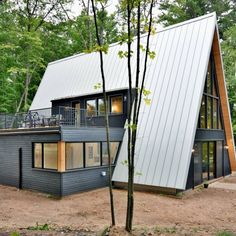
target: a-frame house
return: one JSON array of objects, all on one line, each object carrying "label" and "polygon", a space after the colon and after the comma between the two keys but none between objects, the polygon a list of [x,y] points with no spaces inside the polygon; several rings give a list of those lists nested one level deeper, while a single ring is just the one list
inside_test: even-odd
[{"label": "a-frame house", "polygon": [[[135,176],[135,188],[164,190],[175,193],[187,189],[192,188],[206,181],[225,176],[236,170],[236,166],[233,135],[218,32],[216,14],[212,13],[161,30],[151,37],[150,50],[155,52],[155,58],[148,60],[145,88],[151,91],[149,97],[152,101],[149,107],[143,101],[141,106],[135,155],[135,172],[142,173]],[[62,196],[95,188],[107,186],[108,180],[108,160],[104,122],[104,105],[102,91],[93,89],[95,85],[101,81],[100,65],[98,52],[88,54],[80,54],[49,63],[28,114],[11,117],[6,115],[0,115],[0,184],[6,184],[40,191]],[[127,70],[127,59],[118,57],[119,51],[127,51],[127,45],[116,43],[110,46],[108,54],[104,55],[104,64],[106,80],[110,126],[110,133],[113,167],[113,182],[115,186],[122,187],[127,183],[127,166],[122,164],[127,158],[127,134],[125,126],[129,104]],[[132,60],[132,72],[135,76],[135,68],[136,58],[134,53]],[[140,38],[144,46],[146,42],[146,34]],[[144,53],[141,54],[141,64],[143,65]],[[13,129],[9,124],[15,124]]]}]

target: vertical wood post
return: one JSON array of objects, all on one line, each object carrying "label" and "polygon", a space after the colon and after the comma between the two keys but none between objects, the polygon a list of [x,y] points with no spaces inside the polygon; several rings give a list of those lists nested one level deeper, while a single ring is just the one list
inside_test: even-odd
[{"label": "vertical wood post", "polygon": [[226,143],[228,147],[228,151],[229,155],[231,169],[232,171],[236,171],[236,160],[235,156],[234,143],[232,127],[230,112],[230,108],[229,108],[227,92],[223,68],[221,54],[221,50],[220,50],[218,34],[216,30],[215,31],[213,43],[213,54],[215,62],[216,71],[216,75],[219,91],[220,100],[222,112],[224,126],[226,139]]},{"label": "vertical wood post", "polygon": [[65,142],[61,141],[59,141],[58,144],[58,172],[65,172]]}]

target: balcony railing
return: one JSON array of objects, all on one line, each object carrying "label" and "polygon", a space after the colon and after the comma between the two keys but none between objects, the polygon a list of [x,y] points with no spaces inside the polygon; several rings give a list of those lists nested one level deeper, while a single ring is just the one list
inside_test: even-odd
[{"label": "balcony railing", "polygon": [[27,113],[5,114],[0,114],[0,129],[18,129],[31,128],[50,127],[60,126],[83,127],[104,127],[105,123],[104,114],[95,110],[75,109],[76,108],[58,106],[60,107],[47,108],[45,109],[31,110]]}]

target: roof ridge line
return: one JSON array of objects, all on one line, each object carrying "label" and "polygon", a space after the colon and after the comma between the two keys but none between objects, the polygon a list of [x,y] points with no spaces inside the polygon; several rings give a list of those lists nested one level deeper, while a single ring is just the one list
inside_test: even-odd
[{"label": "roof ridge line", "polygon": [[[211,12],[213,13],[209,13],[205,15],[204,15],[191,19],[172,25],[166,27],[156,31],[156,34],[169,30],[175,28],[188,24],[205,19],[211,17],[215,17],[216,19],[216,12]],[[81,53],[75,54],[71,56],[70,56],[48,63],[48,66],[58,63],[68,60],[78,57],[86,55],[88,55],[91,53],[87,53],[83,52]],[[118,42],[116,42],[109,45],[109,48],[116,46],[120,43]],[[147,36],[147,32],[146,34],[142,34],[141,37],[142,38]],[[93,53],[95,52],[90,52]]]}]

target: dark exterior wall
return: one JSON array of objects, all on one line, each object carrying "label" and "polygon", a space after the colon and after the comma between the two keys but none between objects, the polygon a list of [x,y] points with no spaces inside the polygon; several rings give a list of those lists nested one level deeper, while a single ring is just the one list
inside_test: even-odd
[{"label": "dark exterior wall", "polygon": [[[62,196],[65,196],[71,194],[85,191],[102,187],[108,186],[108,167],[95,167],[93,168],[87,168],[75,171],[68,171],[63,173],[62,176]],[[103,170],[104,171],[106,172],[106,176],[102,176],[102,175]]]},{"label": "dark exterior wall", "polygon": [[[93,141],[106,141],[106,135],[105,128],[78,128],[80,129],[71,128],[63,127],[65,128],[61,128],[61,138],[62,140],[67,142],[71,142],[76,141],[74,142]],[[110,141],[121,141],[123,140],[124,130],[123,128],[110,128]]]},{"label": "dark exterior wall", "polygon": [[[58,107],[61,106],[75,107],[76,103],[80,102],[80,107],[81,109],[86,110],[86,101],[90,99],[103,98],[103,94],[101,93],[96,93],[98,94],[94,94],[86,96],[69,98],[66,98],[52,101],[52,106],[54,114],[58,113]],[[107,96],[123,95],[123,98],[126,97],[126,99],[123,99],[123,113],[121,114],[110,114],[109,117],[109,123],[110,127],[124,127],[125,122],[127,117],[127,112],[129,99],[128,98],[127,89],[123,90],[110,92],[107,93]],[[89,126],[92,126],[101,127],[105,126],[105,121],[104,116],[95,116],[87,119],[86,120],[86,121],[82,120],[83,123]],[[84,112],[82,112],[82,117],[84,116]]]},{"label": "dark exterior wall", "polygon": [[39,170],[32,168],[32,142],[56,142],[61,139],[59,134],[32,134],[22,135],[18,135],[10,135],[0,136],[0,184],[10,185],[17,187],[19,186],[19,148],[22,148],[22,182],[22,186],[23,188],[35,190],[48,193],[55,195],[60,195],[61,174],[55,171]]},{"label": "dark exterior wall", "polygon": [[[195,137],[195,143],[201,144],[201,142],[208,141],[216,141],[216,176],[217,178],[223,176],[225,176],[231,174],[230,164],[229,160],[228,151],[227,149],[224,149],[225,139],[225,134],[223,130],[213,130],[201,129],[197,129]],[[191,156],[191,161],[188,176],[186,185],[186,189],[193,188],[194,186],[194,161],[192,157]],[[201,153],[201,147],[199,147],[200,151]]]}]

